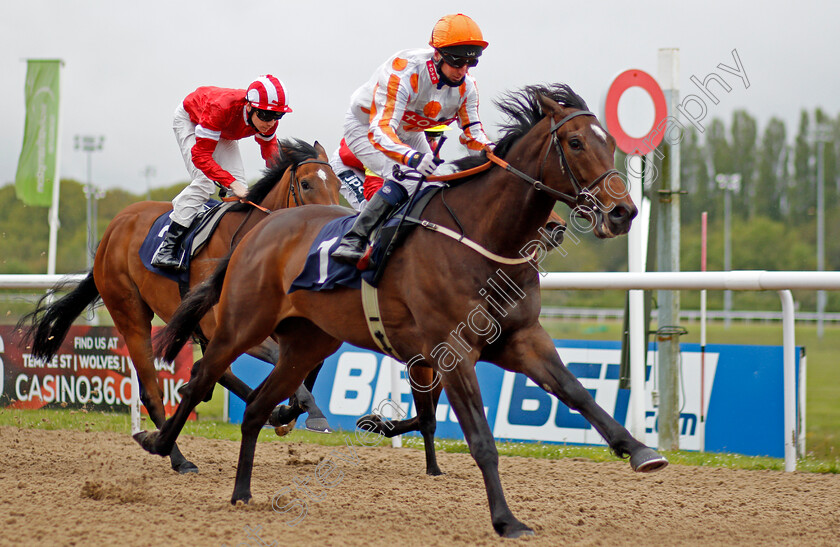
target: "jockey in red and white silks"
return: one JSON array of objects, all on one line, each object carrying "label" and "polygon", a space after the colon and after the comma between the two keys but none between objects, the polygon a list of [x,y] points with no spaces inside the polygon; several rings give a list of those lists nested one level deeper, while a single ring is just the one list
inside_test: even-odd
[{"label": "jockey in red and white silks", "polygon": [[237,197],[244,197],[248,191],[238,140],[253,136],[260,147],[262,157],[268,167],[278,153],[278,143],[275,135],[279,119],[292,109],[287,105],[285,89],[278,79],[270,75],[258,77],[247,89],[231,89],[208,86],[200,87],[188,95],[174,112],[173,129],[187,169],[192,181],[175,198],[166,237],[157,250],[152,261],[153,266],[177,271],[182,269],[178,255],[180,241],[195,217],[214,192],[217,184],[232,191]]}]

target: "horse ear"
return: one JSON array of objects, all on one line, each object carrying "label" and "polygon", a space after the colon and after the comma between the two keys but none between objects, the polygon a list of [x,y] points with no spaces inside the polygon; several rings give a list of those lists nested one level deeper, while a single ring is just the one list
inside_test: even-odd
[{"label": "horse ear", "polygon": [[325,150],[321,144],[317,141],[314,142],[314,147],[319,157],[320,158],[326,161],[328,158],[327,154]]},{"label": "horse ear", "polygon": [[544,115],[549,115],[555,113],[559,113],[562,108],[560,104],[548,97],[538,92],[537,98],[541,107],[542,111]]}]

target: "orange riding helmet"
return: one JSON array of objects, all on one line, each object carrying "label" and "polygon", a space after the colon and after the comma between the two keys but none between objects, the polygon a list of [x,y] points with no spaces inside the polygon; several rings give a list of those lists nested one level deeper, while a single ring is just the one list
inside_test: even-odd
[{"label": "orange riding helmet", "polygon": [[429,43],[434,48],[443,53],[458,57],[469,58],[478,58],[489,44],[484,39],[479,27],[469,16],[459,13],[443,16],[434,26]]}]

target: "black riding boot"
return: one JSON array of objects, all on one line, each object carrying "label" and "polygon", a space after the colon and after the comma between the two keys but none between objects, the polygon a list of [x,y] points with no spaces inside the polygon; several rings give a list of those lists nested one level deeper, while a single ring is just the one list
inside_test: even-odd
[{"label": "black riding boot", "polygon": [[398,205],[392,205],[382,198],[378,191],[368,202],[366,206],[356,219],[352,227],[345,235],[337,248],[330,255],[337,261],[351,264],[355,264],[364,256],[370,235],[387,217]]},{"label": "black riding boot", "polygon": [[181,225],[171,220],[170,225],[163,241],[156,252],[151,262],[152,266],[177,272],[183,271],[184,269],[179,259],[181,247],[181,241],[187,231],[187,227]]}]

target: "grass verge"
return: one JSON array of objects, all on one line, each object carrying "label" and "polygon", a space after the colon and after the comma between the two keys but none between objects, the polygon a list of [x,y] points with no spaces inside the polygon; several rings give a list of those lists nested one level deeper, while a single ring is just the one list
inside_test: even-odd
[{"label": "grass verge", "polygon": [[[81,410],[32,410],[0,409],[0,426],[11,426],[26,429],[50,430],[65,429],[84,431],[101,431],[130,434],[130,419],[127,414],[88,412]],[[499,454],[505,456],[557,459],[570,458],[584,461],[603,462],[619,460],[605,447],[599,447],[513,442],[496,442]],[[662,452],[672,464],[717,467],[751,470],[784,470],[783,459],[729,454],[703,453],[684,451]],[[286,437],[277,437],[272,428],[266,428],[260,433],[259,442],[298,442],[334,446],[356,443],[353,432],[341,431],[326,435],[296,429]],[[239,425],[204,418],[186,423],[183,434],[207,438],[237,441],[241,438]],[[819,459],[809,456],[798,463],[798,471],[821,473],[840,473],[840,460]],[[468,445],[462,441],[447,439],[436,439],[435,446],[438,451],[453,453],[469,453]],[[409,435],[403,437],[403,446],[410,449],[424,450],[423,441],[419,436]],[[143,428],[152,429],[151,422],[144,416]],[[383,438],[378,446],[390,446],[390,440]]]}]

